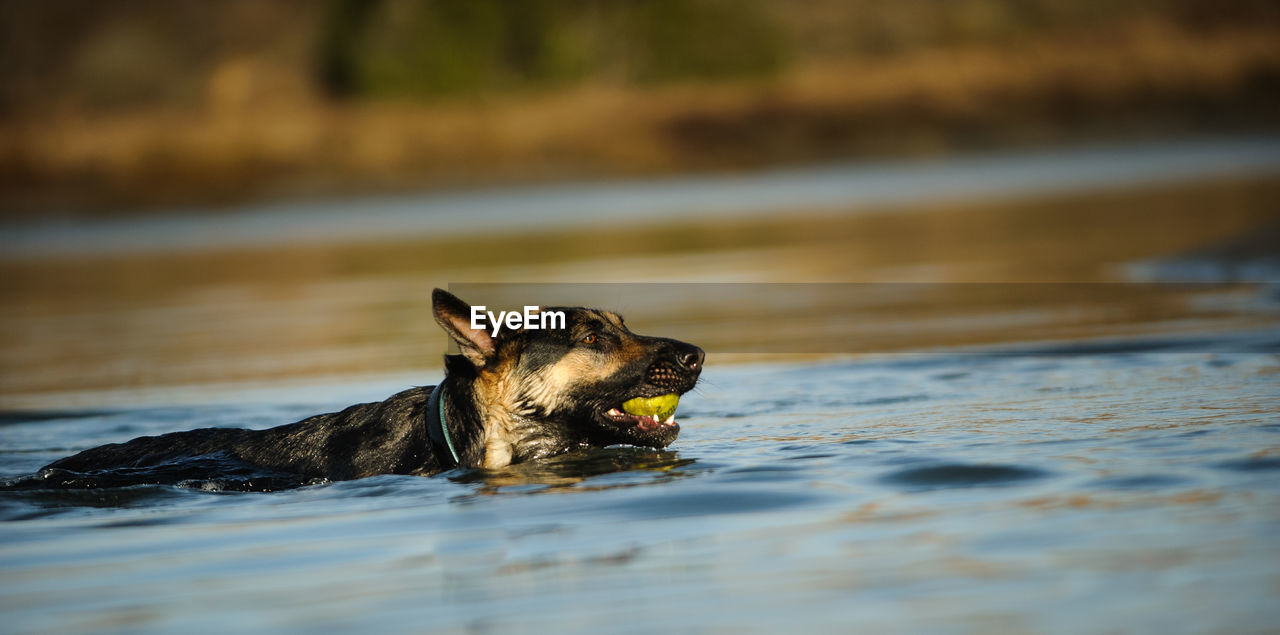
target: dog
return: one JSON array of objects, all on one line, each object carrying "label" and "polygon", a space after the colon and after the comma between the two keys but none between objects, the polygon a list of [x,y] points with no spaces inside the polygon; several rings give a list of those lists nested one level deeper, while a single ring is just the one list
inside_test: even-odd
[{"label": "dog", "polygon": [[439,385],[405,390],[381,402],[365,403],[266,430],[208,428],[141,438],[90,449],[48,464],[37,475],[43,480],[94,486],[117,482],[105,477],[111,473],[164,474],[164,466],[182,464],[181,477],[215,478],[229,465],[275,475],[292,475],[304,482],[351,480],[382,474],[433,475],[456,468],[498,468],[561,454],[577,448],[630,445],[661,449],[674,442],[681,428],[673,419],[627,414],[621,404],[633,398],[686,393],[696,385],[706,355],[701,348],[673,339],[637,335],[629,330],[619,314],[574,306],[546,308],[564,313],[562,328],[489,329],[492,320],[449,292],[436,288],[432,294],[433,317],[458,346],[459,354],[445,355],[446,375]]}]

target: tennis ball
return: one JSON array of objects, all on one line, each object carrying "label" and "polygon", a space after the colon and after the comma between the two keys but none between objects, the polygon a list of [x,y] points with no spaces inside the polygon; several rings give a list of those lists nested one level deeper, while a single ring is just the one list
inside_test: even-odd
[{"label": "tennis ball", "polygon": [[679,399],[679,395],[673,393],[650,398],[634,398],[623,403],[622,407],[625,412],[638,416],[650,416],[657,415],[660,421],[664,421],[676,412]]}]

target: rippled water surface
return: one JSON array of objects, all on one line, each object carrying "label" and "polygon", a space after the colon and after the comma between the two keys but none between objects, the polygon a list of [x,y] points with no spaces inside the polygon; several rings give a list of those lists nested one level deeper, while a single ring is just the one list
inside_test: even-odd
[{"label": "rippled water surface", "polygon": [[[805,628],[961,631],[1268,631],[1280,620],[1280,567],[1280,334],[1271,330],[1236,341],[1103,346],[1082,354],[1024,347],[1016,354],[905,354],[856,359],[708,367],[702,387],[682,401],[683,435],[668,452],[610,448],[497,471],[456,471],[434,478],[388,476],[268,493],[225,493],[159,486],[73,492],[6,492],[0,500],[0,596],[9,632],[274,628],[387,632],[454,630],[620,632]],[[17,476],[80,447],[199,425],[268,426],[400,389],[403,384],[381,382],[323,390],[280,390],[244,404],[9,415],[0,429],[3,476]]]}]

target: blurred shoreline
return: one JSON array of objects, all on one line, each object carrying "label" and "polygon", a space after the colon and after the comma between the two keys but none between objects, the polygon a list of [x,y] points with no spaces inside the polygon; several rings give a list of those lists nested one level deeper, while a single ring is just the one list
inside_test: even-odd
[{"label": "blurred shoreline", "polygon": [[961,151],[1040,147],[1068,142],[1146,140],[1204,133],[1253,133],[1280,130],[1280,27],[1266,22],[1195,31],[1154,20],[997,45],[971,45],[913,51],[881,59],[804,59],[764,78],[635,85],[589,80],[566,88],[417,100],[334,101],[312,96],[260,103],[253,97],[272,76],[247,62],[211,76],[205,101],[193,106],[154,105],[119,111],[54,108],[12,113],[0,120],[0,213],[6,218],[134,214],[185,205],[219,205],[463,187],[729,171],[871,157],[933,156]]},{"label": "blurred shoreline", "polygon": [[915,212],[937,203],[1014,200],[1068,193],[1147,188],[1190,181],[1211,182],[1222,179],[1251,179],[1280,173],[1280,135],[1188,138],[1143,143],[1093,144],[927,159],[848,162],[725,174],[515,186],[308,201],[248,204],[221,208],[176,209],[167,214],[87,219],[72,223],[59,219],[0,219],[0,262],[36,259],[88,260],[162,252],[188,252],[431,240],[465,240],[519,237],[531,241],[568,230],[594,229],[612,234],[644,231],[693,217],[734,224],[783,215],[843,217],[860,213]]}]

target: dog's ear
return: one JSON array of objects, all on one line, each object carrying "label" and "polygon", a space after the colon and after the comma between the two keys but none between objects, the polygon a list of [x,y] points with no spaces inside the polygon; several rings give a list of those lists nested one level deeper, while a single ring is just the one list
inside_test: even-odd
[{"label": "dog's ear", "polygon": [[487,317],[482,316],[478,319],[479,329],[472,328],[472,307],[446,290],[435,288],[432,294],[433,314],[436,321],[458,345],[463,355],[478,367],[483,367],[494,354],[496,349],[493,340],[485,329],[488,322]]}]

